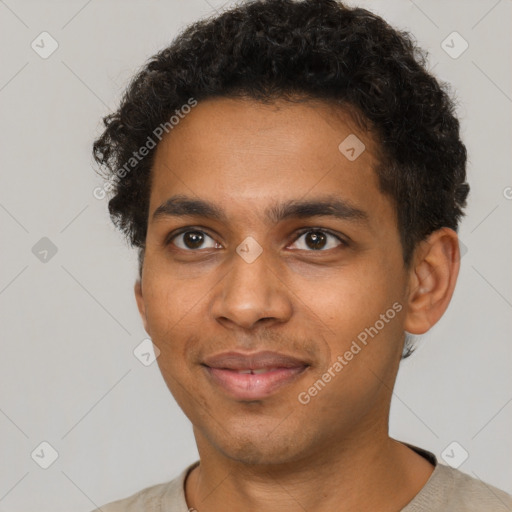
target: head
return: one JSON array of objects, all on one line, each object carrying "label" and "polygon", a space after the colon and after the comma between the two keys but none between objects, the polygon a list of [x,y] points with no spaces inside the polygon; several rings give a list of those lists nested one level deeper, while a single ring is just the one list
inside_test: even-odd
[{"label": "head", "polygon": [[[139,252],[140,274],[135,286],[136,301],[146,330],[160,351],[158,363],[169,389],[194,425],[197,441],[231,458],[253,463],[285,462],[316,453],[323,442],[372,429],[386,430],[390,399],[400,359],[410,353],[405,334],[424,334],[444,313],[451,298],[458,272],[459,256],[456,232],[469,189],[465,181],[466,150],[460,139],[453,103],[443,86],[425,70],[425,58],[406,33],[400,33],[366,10],[346,7],[332,0],[310,1],[274,0],[247,2],[216,17],[193,24],[146,64],[129,86],[117,111],[105,118],[105,129],[94,145],[94,156],[106,172],[113,193],[108,206],[113,220]],[[246,354],[272,350],[297,361],[297,373],[282,386],[259,395],[243,396],[221,385],[208,364],[217,355],[235,351]]]}]

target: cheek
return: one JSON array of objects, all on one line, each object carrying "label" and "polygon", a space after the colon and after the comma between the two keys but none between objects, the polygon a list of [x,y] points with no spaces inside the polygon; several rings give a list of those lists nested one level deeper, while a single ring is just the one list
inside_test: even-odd
[{"label": "cheek", "polygon": [[[157,362],[163,378],[175,399],[184,410],[188,410],[190,398],[187,390],[193,388],[194,376],[187,361],[190,355],[191,341],[197,333],[202,305],[201,299],[205,292],[187,281],[170,278],[163,272],[159,272],[157,278],[146,281],[145,305],[148,325],[152,340],[160,352]],[[195,393],[195,402],[202,401],[200,393]]]},{"label": "cheek", "polygon": [[313,281],[302,281],[296,284],[296,293],[305,307],[315,314],[319,318],[335,333],[341,333],[354,334],[354,329],[362,329],[378,320],[380,315],[385,313],[401,296],[399,292],[398,279],[393,279],[392,274],[381,267],[377,268],[370,265],[361,265],[356,267],[342,269],[329,275],[319,276]]},{"label": "cheek", "polygon": [[329,328],[329,336],[325,338],[329,347],[330,359],[319,367],[307,381],[303,391],[310,396],[313,407],[331,417],[336,425],[347,419],[343,411],[351,411],[351,415],[363,417],[370,409],[378,406],[382,398],[392,387],[401,350],[403,307],[394,281],[381,272],[371,272],[368,268],[363,272],[348,272],[336,279],[331,279],[325,291],[313,294],[309,292],[304,295],[304,301]]},{"label": "cheek", "polygon": [[401,351],[403,332],[402,276],[397,273],[395,261],[374,257],[350,267],[341,268],[336,272],[311,282],[302,281],[297,294],[301,299],[301,306],[311,316],[316,316],[327,329],[328,334],[325,340],[329,347],[330,361],[321,371],[326,371],[341,356],[344,376],[350,375],[350,385],[365,386],[366,379],[374,379],[376,375],[384,376],[387,367],[393,367]]},{"label": "cheek", "polygon": [[206,289],[198,283],[177,280],[168,276],[165,272],[154,272],[154,279],[150,277],[144,282],[144,297],[148,326],[154,343],[159,347],[162,352],[175,352],[179,350],[179,340],[183,338],[183,333],[197,326],[197,313],[202,310]]}]

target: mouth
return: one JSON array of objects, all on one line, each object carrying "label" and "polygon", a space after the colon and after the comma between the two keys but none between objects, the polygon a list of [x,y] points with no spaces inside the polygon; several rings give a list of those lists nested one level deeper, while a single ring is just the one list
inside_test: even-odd
[{"label": "mouth", "polygon": [[245,354],[233,352],[225,353],[206,359],[202,365],[211,383],[229,396],[244,401],[260,400],[270,396],[299,379],[311,364],[287,355],[266,351],[252,354]]}]

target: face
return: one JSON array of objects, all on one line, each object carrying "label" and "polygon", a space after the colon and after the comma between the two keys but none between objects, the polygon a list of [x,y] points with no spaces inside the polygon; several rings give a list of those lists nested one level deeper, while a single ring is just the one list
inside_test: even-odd
[{"label": "face", "polygon": [[[377,148],[370,132],[363,132],[347,113],[323,102],[288,103],[281,100],[268,106],[251,100],[212,99],[201,102],[158,145],[153,166],[146,247],[141,286],[136,286],[137,302],[147,331],[160,352],[157,362],[169,389],[194,426],[198,445],[207,446],[232,459],[253,463],[283,463],[312,455],[336,441],[386,428],[390,397],[402,350],[407,279],[393,201],[379,190],[376,172]],[[355,145],[354,135],[365,147]]]}]

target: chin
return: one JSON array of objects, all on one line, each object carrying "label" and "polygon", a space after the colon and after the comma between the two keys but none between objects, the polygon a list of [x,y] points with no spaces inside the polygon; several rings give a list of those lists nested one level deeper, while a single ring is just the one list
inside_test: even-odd
[{"label": "chin", "polygon": [[304,457],[308,443],[303,431],[291,431],[283,421],[283,424],[261,425],[244,426],[239,424],[237,428],[231,424],[224,432],[209,433],[208,437],[211,444],[226,457],[241,463],[251,465],[276,465],[289,463]]},{"label": "chin", "polygon": [[220,449],[224,455],[234,461],[248,465],[278,465],[292,462],[298,457],[296,453],[292,453],[288,447],[281,447],[279,448],[272,443],[263,443],[245,442],[235,446],[226,446]]}]

